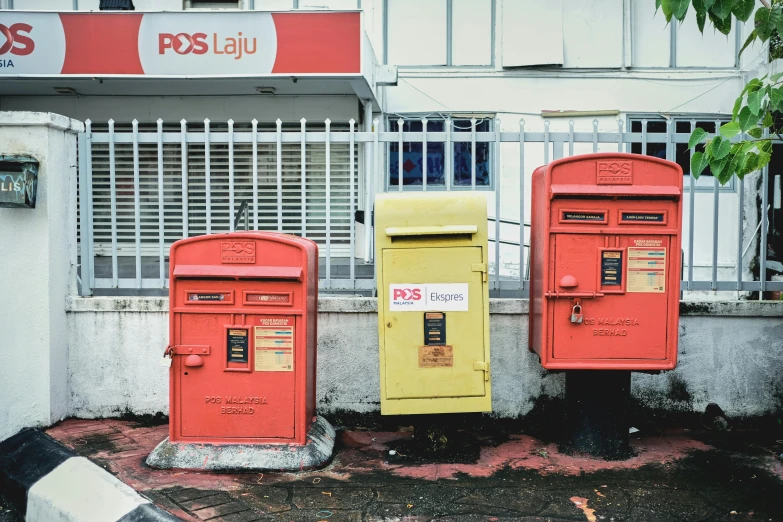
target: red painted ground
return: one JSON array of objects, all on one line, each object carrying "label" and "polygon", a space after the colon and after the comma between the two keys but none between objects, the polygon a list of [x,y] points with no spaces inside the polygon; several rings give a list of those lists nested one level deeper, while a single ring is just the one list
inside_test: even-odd
[{"label": "red painted ground", "polygon": [[[625,461],[608,461],[570,456],[559,452],[555,444],[545,444],[528,435],[513,435],[510,440],[497,446],[482,448],[479,460],[473,464],[393,464],[386,461],[388,451],[395,448],[395,442],[411,439],[411,433],[355,431],[341,432],[340,437],[340,449],[331,464],[322,470],[294,474],[288,473],[270,473],[261,478],[256,474],[221,474],[193,471],[163,471],[150,469],[142,463],[152,449],[167,436],[167,426],[139,427],[132,422],[106,419],[102,420],[68,420],[48,430],[48,434],[74,450],[99,462],[125,482],[138,490],[157,489],[173,485],[225,490],[238,489],[251,482],[260,480],[264,483],[275,483],[312,476],[348,480],[355,474],[384,471],[396,476],[428,480],[451,479],[462,473],[471,477],[488,477],[504,468],[537,470],[541,474],[576,475],[604,470],[634,469],[651,463],[666,464],[687,456],[690,452],[707,450],[711,447],[691,438],[684,431],[671,431],[662,436],[642,437],[632,442],[637,456]],[[777,471],[783,478],[783,465]]]}]

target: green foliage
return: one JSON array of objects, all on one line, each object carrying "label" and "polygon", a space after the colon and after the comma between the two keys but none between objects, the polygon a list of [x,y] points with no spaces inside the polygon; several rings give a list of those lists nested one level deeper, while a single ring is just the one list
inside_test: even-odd
[{"label": "green foliage", "polygon": [[[783,73],[770,77],[754,78],[747,84],[736,100],[732,112],[732,120],[722,125],[713,136],[700,128],[696,128],[689,138],[688,147],[693,150],[691,161],[691,174],[697,178],[708,167],[722,185],[736,175],[740,178],[767,165],[771,159],[773,139],[782,141],[783,127],[776,126],[783,111]],[[740,50],[740,54],[756,41],[770,42],[770,59],[783,57],[783,0],[762,0],[758,3],[754,0],[655,0],[657,9],[662,11],[667,21],[684,21],[689,10],[693,9],[698,29],[703,32],[708,18],[716,30],[726,35],[732,30],[732,17],[741,22],[753,20],[754,28]]]}]

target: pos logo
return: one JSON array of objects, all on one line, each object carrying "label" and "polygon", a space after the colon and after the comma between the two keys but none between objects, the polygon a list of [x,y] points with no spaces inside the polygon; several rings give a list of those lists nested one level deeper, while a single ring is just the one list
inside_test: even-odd
[{"label": "pos logo", "polygon": [[18,56],[25,56],[30,54],[34,51],[35,43],[29,34],[33,29],[31,25],[23,23],[16,23],[8,27],[0,23],[0,34],[2,34],[5,40],[0,46],[0,56],[9,53]]},{"label": "pos logo", "polygon": [[393,291],[393,301],[419,301],[422,297],[420,288],[415,288],[411,289],[405,288],[394,288]]},{"label": "pos logo", "polygon": [[158,35],[159,45],[159,54],[164,54],[167,49],[172,49],[178,54],[182,55],[191,54],[202,55],[208,53],[208,45],[206,41],[207,33],[196,33],[191,35],[186,33],[180,33],[175,35],[170,33],[161,33]]}]

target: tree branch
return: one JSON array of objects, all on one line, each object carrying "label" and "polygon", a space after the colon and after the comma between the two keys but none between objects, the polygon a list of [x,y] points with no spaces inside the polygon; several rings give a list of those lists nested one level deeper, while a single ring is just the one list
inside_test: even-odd
[{"label": "tree branch", "polygon": [[760,0],[760,1],[764,7],[768,8],[766,9],[771,9],[771,7],[770,3],[766,0]]}]

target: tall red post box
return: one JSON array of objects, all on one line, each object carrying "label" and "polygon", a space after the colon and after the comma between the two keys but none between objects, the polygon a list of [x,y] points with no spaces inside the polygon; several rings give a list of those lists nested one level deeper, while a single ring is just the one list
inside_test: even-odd
[{"label": "tall red post box", "polygon": [[532,192],[529,340],[531,350],[538,354],[543,368],[565,370],[669,370],[676,366],[677,359],[681,257],[682,203],[683,170],[675,163],[641,155],[617,153],[601,153],[564,158],[539,168],[533,173]]},{"label": "tall red post box", "polygon": [[[309,239],[269,232],[243,232],[190,238],[174,242],[170,254],[170,345],[167,351],[172,360],[170,370],[170,426],[168,444],[183,449],[187,444],[210,445],[306,445],[311,442],[312,428],[315,418],[316,336],[318,249]],[[157,467],[189,467],[181,462],[163,462],[150,458]],[[218,463],[213,469],[243,468],[247,466],[220,465],[220,459],[213,454],[211,460]],[[282,465],[260,465],[257,461],[249,468],[282,469]]]}]

